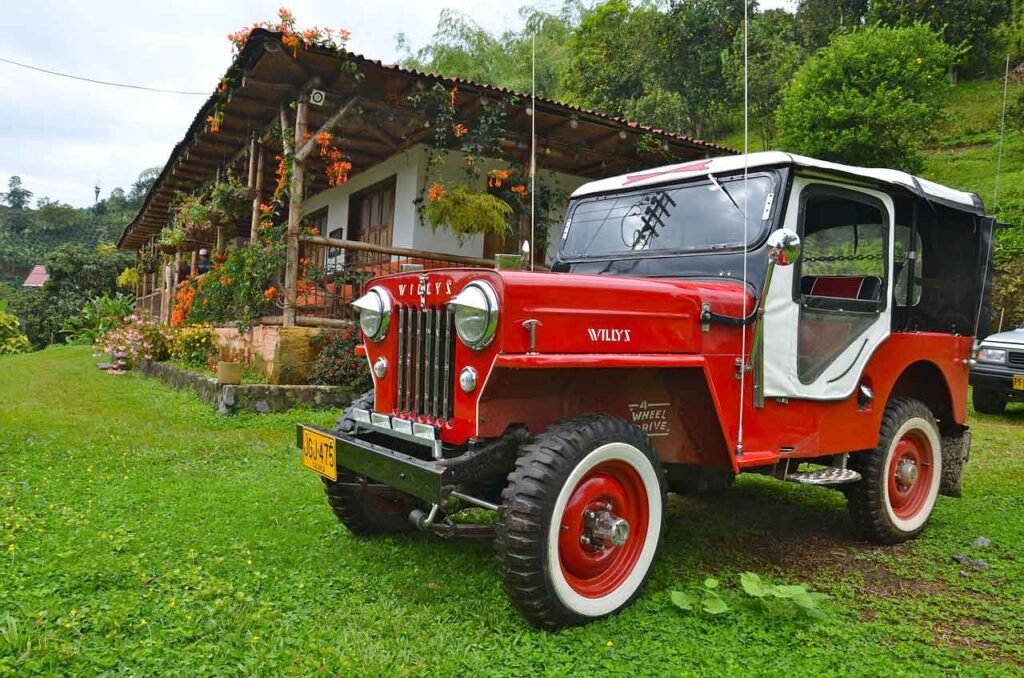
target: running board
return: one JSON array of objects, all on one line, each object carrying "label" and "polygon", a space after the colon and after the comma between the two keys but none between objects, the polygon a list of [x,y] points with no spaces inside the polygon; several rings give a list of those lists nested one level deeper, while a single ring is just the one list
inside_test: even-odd
[{"label": "running board", "polygon": [[788,481],[803,484],[827,486],[846,484],[856,482],[862,479],[861,473],[848,468],[830,467],[813,471],[787,473],[784,479]]}]

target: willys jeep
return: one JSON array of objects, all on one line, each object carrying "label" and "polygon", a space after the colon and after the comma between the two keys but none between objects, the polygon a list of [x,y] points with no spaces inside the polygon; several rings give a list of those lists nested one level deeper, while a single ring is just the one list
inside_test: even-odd
[{"label": "willys jeep", "polygon": [[[856,168],[775,152],[703,160],[591,182],[574,191],[550,272],[444,268],[389,275],[369,281],[356,306],[375,389],[353,403],[334,431],[298,425],[304,464],[321,474],[330,507],[355,536],[420,528],[446,536],[492,536],[505,589],[515,607],[536,625],[549,628],[578,624],[616,612],[638,595],[663,537],[666,491],[724,490],[742,472],[838,489],[846,495],[853,524],[870,540],[891,545],[921,533],[940,494],[958,496],[970,442],[966,403],[974,330],[987,320],[986,297],[994,222],[977,197],[893,170]],[[493,510],[494,523],[457,521],[457,511],[472,507]]]}]

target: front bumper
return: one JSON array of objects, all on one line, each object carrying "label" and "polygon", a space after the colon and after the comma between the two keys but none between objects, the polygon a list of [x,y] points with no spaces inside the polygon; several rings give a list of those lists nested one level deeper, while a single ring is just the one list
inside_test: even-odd
[{"label": "front bumper", "polygon": [[441,503],[445,494],[445,487],[454,484],[453,469],[437,462],[419,459],[348,434],[297,424],[297,445],[302,450],[304,429],[312,430],[335,441],[337,466],[354,472],[431,503]]},{"label": "front bumper", "polygon": [[1015,374],[1021,374],[1021,372],[1015,372],[1009,369],[996,366],[983,366],[979,364],[971,369],[969,380],[970,385],[975,388],[996,392],[1005,396],[1010,400],[1024,400],[1024,390],[1014,390],[1013,385],[1013,378]]}]

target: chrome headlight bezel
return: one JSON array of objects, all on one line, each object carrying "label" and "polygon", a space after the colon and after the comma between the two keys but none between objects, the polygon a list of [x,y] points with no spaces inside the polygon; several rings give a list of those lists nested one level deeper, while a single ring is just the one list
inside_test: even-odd
[{"label": "chrome headlight bezel", "polygon": [[[381,288],[375,287],[351,304],[359,311],[359,326],[365,337],[371,341],[378,342],[386,337],[391,318],[391,301],[389,295]],[[369,324],[374,314],[378,316],[377,323]]]},{"label": "chrome headlight bezel", "polygon": [[976,353],[976,358],[978,362],[997,364],[1005,364],[1007,349],[981,346]]},{"label": "chrome headlight bezel", "polygon": [[[467,284],[457,296],[449,302],[455,309],[454,325],[459,339],[468,347],[475,350],[482,350],[489,346],[495,337],[499,318],[499,306],[497,294],[492,286],[485,281],[477,280]],[[463,329],[464,321],[468,314],[484,314],[484,329],[478,336],[466,336]]]}]

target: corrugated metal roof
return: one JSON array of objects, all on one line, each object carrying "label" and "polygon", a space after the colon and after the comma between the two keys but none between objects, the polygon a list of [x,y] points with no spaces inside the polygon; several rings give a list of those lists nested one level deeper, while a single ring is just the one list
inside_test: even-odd
[{"label": "corrugated metal roof", "polygon": [[[685,145],[708,154],[736,154],[737,150],[625,119],[620,117],[543,97],[537,97],[538,108],[542,107],[553,113],[564,113],[567,118],[576,115],[607,123],[628,130],[651,134],[673,144]],[[138,213],[126,227],[118,240],[118,247],[124,246],[129,235],[149,208],[151,202],[158,189],[165,181],[179,157],[205,127],[206,119],[221,96],[215,91],[197,112],[181,141],[175,144],[163,169],[144,200]],[[361,64],[425,80],[447,83],[483,93],[491,93],[496,96],[528,98],[529,95],[504,88],[475,82],[467,79],[410,69],[350,53],[345,57]],[[257,62],[262,56],[262,43],[269,40],[281,43],[282,34],[257,28],[251,34],[246,44],[236,57],[226,72],[225,77],[235,69]],[[299,56],[307,52],[337,58],[336,52],[323,48],[314,47],[299,52]]]}]

